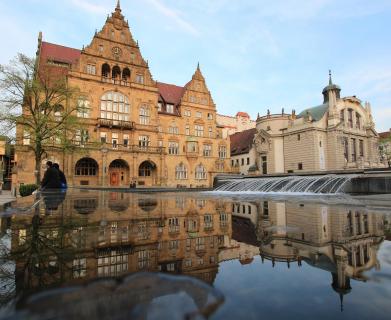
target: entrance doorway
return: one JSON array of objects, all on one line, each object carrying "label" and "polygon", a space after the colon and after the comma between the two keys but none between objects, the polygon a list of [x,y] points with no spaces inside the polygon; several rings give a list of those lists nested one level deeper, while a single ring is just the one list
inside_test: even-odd
[{"label": "entrance doorway", "polygon": [[125,161],[121,159],[117,159],[113,161],[112,161],[109,166],[109,170],[110,186],[129,186],[129,167],[126,161]]}]

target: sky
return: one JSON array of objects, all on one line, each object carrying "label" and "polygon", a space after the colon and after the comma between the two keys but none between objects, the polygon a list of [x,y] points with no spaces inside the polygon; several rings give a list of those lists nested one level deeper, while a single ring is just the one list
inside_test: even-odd
[{"label": "sky", "polygon": [[[259,114],[264,115],[269,108],[272,113],[289,112],[293,109],[298,113],[306,108],[323,103],[321,91],[328,83],[328,69],[332,70],[333,81],[342,88],[341,96],[356,96],[364,102],[370,101],[377,131],[382,132],[391,129],[391,0],[153,0],[121,0],[122,12],[128,20],[134,39],[138,40],[142,55],[149,63],[151,72],[155,80],[183,86],[189,81],[199,63],[219,113],[233,116],[239,111],[247,111],[253,119]],[[36,53],[38,32],[42,30],[44,41],[81,49],[83,45],[89,44],[96,29],[101,29],[108,14],[114,10],[117,0],[0,0],[0,28],[3,40],[0,52],[0,64],[7,64],[19,51],[33,57]]]}]

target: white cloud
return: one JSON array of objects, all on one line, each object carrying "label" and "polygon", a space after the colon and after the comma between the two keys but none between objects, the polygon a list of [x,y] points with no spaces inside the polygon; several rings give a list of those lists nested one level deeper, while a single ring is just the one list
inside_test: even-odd
[{"label": "white cloud", "polygon": [[187,21],[182,17],[182,13],[176,10],[170,8],[165,5],[159,0],[147,0],[154,8],[179,26],[185,31],[195,36],[199,36],[201,34],[200,33],[191,23]]}]

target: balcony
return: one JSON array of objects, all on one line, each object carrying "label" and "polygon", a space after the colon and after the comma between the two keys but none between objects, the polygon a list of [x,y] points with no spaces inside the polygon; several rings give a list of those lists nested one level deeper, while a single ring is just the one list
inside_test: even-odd
[{"label": "balcony", "polygon": [[118,85],[129,87],[131,86],[131,83],[128,81],[123,79],[115,78],[111,78],[102,76],[101,79],[102,82],[109,83],[113,84]]},{"label": "balcony", "polygon": [[199,154],[198,151],[187,151],[186,154],[187,157],[190,158],[198,158]]},{"label": "balcony", "polygon": [[113,119],[98,118],[98,122],[99,126],[103,127],[114,128],[129,129],[131,130],[135,128],[135,123],[132,121],[112,120]]}]

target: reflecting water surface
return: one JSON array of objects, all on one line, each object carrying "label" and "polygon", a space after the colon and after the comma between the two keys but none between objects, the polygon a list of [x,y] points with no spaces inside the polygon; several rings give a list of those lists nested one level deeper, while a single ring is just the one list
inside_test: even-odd
[{"label": "reflecting water surface", "polygon": [[[1,221],[0,316],[21,319],[34,315],[40,318],[54,318],[44,310],[58,310],[70,303],[84,311],[81,317],[117,315],[117,319],[127,318],[128,310],[136,310],[134,317],[144,319],[148,308],[148,318],[180,318],[173,310],[188,307],[183,314],[194,315],[216,319],[235,319],[284,318],[355,319],[359,318],[388,319],[391,312],[391,217],[383,202],[381,208],[354,200],[329,201],[324,199],[282,198],[271,198],[264,195],[231,197],[205,193],[144,194],[87,191],[69,191],[65,193],[44,194],[37,199],[33,196],[20,199],[2,213]],[[175,275],[167,278],[156,278],[140,273],[145,271]],[[169,313],[163,313],[164,304],[170,305]],[[159,291],[149,292],[155,283]],[[145,308],[135,307],[135,299]],[[148,284],[148,289],[140,288],[139,284]],[[133,293],[143,290],[139,297]],[[202,283],[191,280],[200,279]]]}]

